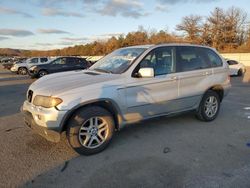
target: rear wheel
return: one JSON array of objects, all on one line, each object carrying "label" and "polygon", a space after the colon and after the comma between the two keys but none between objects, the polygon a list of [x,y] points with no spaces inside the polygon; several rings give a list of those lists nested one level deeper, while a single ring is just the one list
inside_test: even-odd
[{"label": "rear wheel", "polygon": [[20,67],[18,70],[18,74],[22,75],[26,75],[28,73],[27,68],[23,67]]},{"label": "rear wheel", "polygon": [[87,155],[95,154],[100,152],[106,148],[110,142],[114,132],[114,121],[112,115],[106,110],[100,107],[96,106],[91,106],[93,107],[88,107],[80,109],[74,114],[69,122],[67,129],[67,136],[69,143],[76,152],[80,154]]},{"label": "rear wheel", "polygon": [[48,74],[48,72],[44,70],[40,70],[38,74],[38,76],[39,78],[44,76]]},{"label": "rear wheel", "polygon": [[209,90],[204,95],[200,103],[196,116],[199,119],[203,121],[210,121],[214,120],[217,116],[220,108],[220,100],[218,95],[215,91]]}]

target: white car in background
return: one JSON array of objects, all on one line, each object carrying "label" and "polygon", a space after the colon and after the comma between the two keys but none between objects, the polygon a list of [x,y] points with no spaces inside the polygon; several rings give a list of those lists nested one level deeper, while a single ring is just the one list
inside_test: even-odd
[{"label": "white car in background", "polygon": [[229,66],[230,72],[230,76],[241,76],[246,72],[246,68],[243,64],[238,62],[234,60],[226,60]]},{"label": "white car in background", "polygon": [[25,61],[26,62],[16,64],[11,68],[11,72],[16,73],[21,75],[25,75],[27,74],[30,67],[41,64],[50,62],[48,57],[32,57],[34,58],[30,58]]}]

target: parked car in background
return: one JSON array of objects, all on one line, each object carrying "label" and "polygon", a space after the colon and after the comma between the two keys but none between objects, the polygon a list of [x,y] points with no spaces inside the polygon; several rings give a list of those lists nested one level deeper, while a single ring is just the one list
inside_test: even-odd
[{"label": "parked car in background", "polygon": [[[207,47],[195,45],[181,44],[163,44],[159,45],[135,46],[119,49],[104,57],[87,70],[79,71],[73,71],[49,75],[35,81],[29,88],[27,92],[27,98],[22,107],[25,123],[30,127],[46,138],[51,141],[58,142],[63,131],[66,131],[67,138],[70,144],[75,151],[81,154],[88,155],[97,153],[105,149],[110,142],[115,130],[118,130],[127,124],[138,122],[148,119],[166,115],[176,114],[181,112],[192,111],[195,113],[197,118],[203,121],[211,121],[215,119],[219,113],[220,105],[223,99],[227,94],[230,87],[229,69],[227,63],[214,49]],[[58,60],[60,65],[62,60]]]},{"label": "parked car in background", "polygon": [[13,58],[7,57],[2,57],[0,61],[0,63],[6,63],[13,60]]},{"label": "parked car in background", "polygon": [[81,70],[86,69],[92,65],[89,62],[82,58],[76,57],[59,57],[55,59],[46,64],[42,64],[33,66],[29,69],[29,73],[32,78],[39,78],[48,74],[60,72],[76,70]]},{"label": "parked car in background", "polygon": [[229,66],[230,72],[230,76],[234,76],[234,75],[238,76],[242,76],[246,71],[246,67],[241,63],[238,62],[234,60],[226,60]]},{"label": "parked car in background", "polygon": [[25,75],[27,74],[30,67],[36,65],[47,63],[49,60],[49,58],[47,57],[35,57],[28,59],[24,62],[16,64],[10,69],[12,73],[13,72],[21,75]]},{"label": "parked car in background", "polygon": [[16,64],[23,63],[25,62],[27,58],[20,58],[18,59],[9,61],[5,63],[3,63],[3,67],[6,69],[10,70],[12,67],[13,66]]}]

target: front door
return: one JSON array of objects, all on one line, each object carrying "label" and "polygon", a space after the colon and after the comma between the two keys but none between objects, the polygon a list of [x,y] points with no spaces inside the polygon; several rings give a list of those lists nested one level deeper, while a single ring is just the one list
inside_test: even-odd
[{"label": "front door", "polygon": [[[169,113],[174,110],[176,110],[176,107],[173,101],[178,98],[178,77],[176,73],[175,48],[173,47],[160,47],[153,50],[138,64],[126,85],[126,92],[127,112],[124,118],[128,121],[136,121],[147,118],[152,117],[164,113]],[[139,68],[150,67],[154,69],[155,76],[152,78],[137,78],[134,76],[139,70]]]}]

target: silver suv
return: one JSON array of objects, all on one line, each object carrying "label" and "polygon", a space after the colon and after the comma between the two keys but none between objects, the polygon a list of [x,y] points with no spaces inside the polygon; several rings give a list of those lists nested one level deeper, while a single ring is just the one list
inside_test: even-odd
[{"label": "silver suv", "polygon": [[26,124],[50,141],[59,142],[62,131],[66,131],[67,138],[71,146],[80,154],[89,155],[99,152],[106,148],[110,142],[115,130],[118,130],[127,124],[138,122],[146,119],[183,112],[190,111],[195,112],[197,118],[203,121],[211,121],[215,119],[219,112],[221,101],[227,93],[230,86],[229,71],[228,65],[225,61],[214,49],[207,47],[195,45],[179,44],[165,44],[163,45],[157,45],[135,46],[119,49],[104,57],[87,70],[66,72],[49,75],[39,79],[30,86],[27,93],[27,99],[24,103],[22,109]]}]

